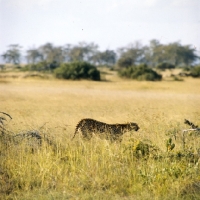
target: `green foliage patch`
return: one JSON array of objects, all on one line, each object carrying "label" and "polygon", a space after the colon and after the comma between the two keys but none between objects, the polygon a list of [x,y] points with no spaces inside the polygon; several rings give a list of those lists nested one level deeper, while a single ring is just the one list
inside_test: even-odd
[{"label": "green foliage patch", "polygon": [[164,62],[159,64],[158,64],[156,68],[162,70],[170,69],[174,69],[175,67],[175,65],[168,63]]},{"label": "green foliage patch", "polygon": [[158,74],[157,72],[150,68],[146,65],[144,64],[142,64],[138,66],[132,66],[125,69],[119,71],[119,75],[122,77],[124,77],[141,81],[147,80],[145,81],[160,81],[162,79],[162,75]]},{"label": "green foliage patch", "polygon": [[190,75],[193,77],[200,77],[200,66],[197,66],[193,68],[192,67]]},{"label": "green foliage patch", "polygon": [[99,81],[100,79],[100,73],[95,66],[92,65],[86,62],[71,62],[73,63],[69,63],[61,64],[58,68],[54,70],[54,73],[57,78],[66,79],[78,80],[82,79],[86,79]]}]

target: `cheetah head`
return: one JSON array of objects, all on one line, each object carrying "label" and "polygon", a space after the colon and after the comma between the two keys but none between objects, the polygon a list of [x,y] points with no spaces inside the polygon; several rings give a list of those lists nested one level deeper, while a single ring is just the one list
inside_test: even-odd
[{"label": "cheetah head", "polygon": [[133,130],[138,131],[140,129],[138,125],[135,123],[131,122],[130,125],[130,129]]}]

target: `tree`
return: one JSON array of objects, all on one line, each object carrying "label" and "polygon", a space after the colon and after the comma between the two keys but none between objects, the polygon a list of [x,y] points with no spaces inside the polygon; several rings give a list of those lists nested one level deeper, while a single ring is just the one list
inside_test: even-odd
[{"label": "tree", "polygon": [[101,51],[97,52],[96,53],[91,59],[93,63],[100,65],[104,65],[111,66],[115,64],[116,62],[116,53],[112,50],[105,50],[107,51],[99,52]]},{"label": "tree", "polygon": [[73,62],[77,61],[81,62],[84,61],[88,62],[92,62],[92,59],[96,52],[97,52],[98,47],[99,46],[93,43],[88,44],[84,42],[82,42],[80,43],[79,44],[74,46],[69,46],[69,45],[67,46],[71,48],[69,49],[68,47],[66,50],[67,54],[68,53],[67,57],[69,58],[69,61]]},{"label": "tree", "polygon": [[71,58],[70,56],[70,52],[72,48],[72,45],[70,44],[66,44],[65,46],[64,44],[63,51],[65,59],[66,62],[70,62]]},{"label": "tree", "polygon": [[34,64],[42,60],[42,55],[39,50],[35,49],[29,49],[31,50],[27,50],[27,55],[26,56],[28,63],[30,63]]},{"label": "tree", "polygon": [[144,60],[146,64],[147,63],[151,66],[155,66],[159,64],[160,63],[165,62],[164,55],[163,45],[162,44],[161,45],[159,41],[154,39],[150,41],[150,45],[143,48],[144,55],[143,62]]},{"label": "tree", "polygon": [[192,64],[199,58],[195,53],[196,50],[189,45],[184,45],[186,46],[182,46],[179,51],[179,54],[182,58],[182,62],[187,66],[191,65]]},{"label": "tree", "polygon": [[16,65],[20,63],[21,55],[21,46],[20,46],[17,44],[11,44],[13,45],[9,45],[9,49],[3,54],[1,55],[5,61],[5,62],[10,63],[12,63]]},{"label": "tree", "polygon": [[176,43],[171,43],[167,45],[164,46],[163,49],[165,62],[167,62],[172,64],[176,66],[181,64],[182,62],[182,56],[180,55],[180,51],[182,47],[179,42],[174,42]]},{"label": "tree", "polygon": [[150,43],[150,45],[143,48],[144,54],[144,60],[142,60],[152,66],[156,66],[162,63],[168,63],[176,66],[181,65],[186,65],[184,66],[190,65],[196,61],[198,57],[195,53],[195,49],[188,45],[183,46],[178,42],[171,43],[166,45],[160,44],[161,43],[157,40],[151,40]]},{"label": "tree", "polygon": [[143,53],[141,45],[139,42],[134,43],[136,44],[132,44],[126,47],[118,49],[118,51],[120,55],[119,59],[118,60],[117,65],[121,68],[125,67],[126,68],[133,65],[141,63],[142,59],[142,53]]},{"label": "tree", "polygon": [[53,44],[49,43],[45,43],[47,44],[41,46],[39,49],[39,51],[42,56],[42,60],[47,62],[48,63],[62,63],[65,59],[65,54],[63,48],[58,46],[59,47],[54,47]]},{"label": "tree", "polygon": [[178,42],[174,42],[167,45],[163,46],[164,56],[164,61],[172,64],[176,66],[179,65],[183,65],[187,66],[192,64],[198,57],[195,53],[195,49],[191,48],[190,45],[182,45]]},{"label": "tree", "polygon": [[59,46],[54,46],[54,45],[50,43],[46,43],[45,45],[40,46],[38,50],[41,57],[42,62],[38,63],[41,65],[43,65],[42,68],[46,70],[47,68],[49,71],[54,69],[58,67],[59,65],[65,61],[65,52],[63,47]]}]

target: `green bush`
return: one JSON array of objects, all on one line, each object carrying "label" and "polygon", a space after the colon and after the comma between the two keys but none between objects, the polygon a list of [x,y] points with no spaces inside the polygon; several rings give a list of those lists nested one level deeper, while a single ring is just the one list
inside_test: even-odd
[{"label": "green bush", "polygon": [[94,80],[99,81],[100,79],[100,73],[95,66],[92,65],[86,62],[73,62],[71,63],[67,63],[61,64],[58,68],[54,70],[55,75],[57,78],[70,79],[74,80],[85,79]]},{"label": "green bush", "polygon": [[191,68],[190,66],[186,66],[182,68],[184,70],[182,71],[188,72],[192,69]]},{"label": "green bush", "polygon": [[5,68],[5,65],[4,64],[0,64],[0,68],[2,72]]},{"label": "green bush", "polygon": [[190,75],[193,77],[200,77],[200,66],[197,66],[193,68],[192,67]]},{"label": "green bush", "polygon": [[150,68],[146,65],[144,64],[142,64],[138,66],[133,66],[126,68],[128,69],[124,69],[120,71],[119,70],[119,75],[122,77],[124,77],[138,80],[143,81],[143,80],[150,81],[158,81],[162,79],[162,75],[158,74],[157,72]]},{"label": "green bush", "polygon": [[175,67],[175,65],[168,63],[164,62],[159,64],[156,66],[156,68],[161,70],[170,69],[174,69]]}]

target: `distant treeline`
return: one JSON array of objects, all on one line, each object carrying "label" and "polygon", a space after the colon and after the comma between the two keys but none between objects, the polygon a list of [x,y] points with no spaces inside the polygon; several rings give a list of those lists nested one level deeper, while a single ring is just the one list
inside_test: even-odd
[{"label": "distant treeline", "polygon": [[54,69],[58,67],[61,63],[78,62],[87,62],[93,65],[98,66],[104,66],[121,68],[125,68],[136,65],[145,64],[151,67],[162,65],[163,67],[163,63],[170,68],[173,68],[179,66],[189,66],[194,65],[199,62],[199,57],[196,52],[195,48],[190,45],[182,45],[178,42],[171,43],[167,44],[162,44],[157,40],[151,40],[149,45],[144,46],[138,42],[119,48],[116,50],[110,50],[100,51],[98,45],[94,43],[90,43],[82,42],[75,45],[69,44],[62,46],[55,46],[51,43],[47,43],[38,47],[39,48],[33,48],[26,50],[25,56],[22,53],[22,47],[17,44],[13,44],[9,46],[7,51],[0,55],[6,63],[12,63],[17,66],[26,58],[26,63],[31,64],[34,68],[34,66],[41,67],[48,66],[48,69]]}]

